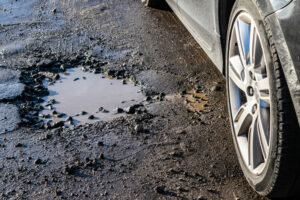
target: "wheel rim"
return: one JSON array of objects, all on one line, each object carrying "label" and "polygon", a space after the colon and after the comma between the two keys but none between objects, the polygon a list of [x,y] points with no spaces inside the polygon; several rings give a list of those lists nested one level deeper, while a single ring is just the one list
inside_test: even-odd
[{"label": "wheel rim", "polygon": [[248,13],[242,12],[237,16],[232,29],[229,45],[228,76],[229,102],[235,139],[244,163],[253,174],[260,174],[265,168],[270,149],[270,144],[271,108],[271,96],[269,80],[267,69],[265,55],[262,46],[260,37],[253,19]]}]

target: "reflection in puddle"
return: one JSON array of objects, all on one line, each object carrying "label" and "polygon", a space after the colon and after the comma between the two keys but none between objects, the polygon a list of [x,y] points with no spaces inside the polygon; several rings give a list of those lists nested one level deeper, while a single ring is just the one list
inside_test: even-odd
[{"label": "reflection in puddle", "polygon": [[195,112],[205,112],[208,108],[208,99],[205,94],[204,92],[198,92],[195,90],[190,90],[185,93],[187,94],[184,94],[184,98],[185,98],[186,105],[190,111]]},{"label": "reflection in puddle", "polygon": [[60,79],[54,83],[45,82],[45,86],[48,88],[50,95],[44,98],[45,102],[41,105],[45,107],[39,116],[45,120],[45,122],[50,121],[56,122],[61,121],[70,121],[70,117],[72,117],[73,124],[79,124],[90,123],[97,120],[105,121],[110,120],[121,115],[122,109],[116,114],[116,108],[126,108],[132,105],[138,104],[144,101],[145,97],[141,92],[139,87],[133,85],[129,82],[122,80],[117,80],[108,78],[100,74],[96,74],[89,72],[84,72],[79,68],[75,68],[73,69],[68,69],[66,73],[60,74]]}]

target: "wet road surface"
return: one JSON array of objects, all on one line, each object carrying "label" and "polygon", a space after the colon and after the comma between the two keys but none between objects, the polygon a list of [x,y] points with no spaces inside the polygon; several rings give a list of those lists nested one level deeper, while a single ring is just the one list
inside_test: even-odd
[{"label": "wet road surface", "polygon": [[[19,108],[19,115],[13,114],[9,118],[0,116],[0,125],[10,123],[11,120],[21,120],[20,126],[13,131],[6,130],[0,136],[0,199],[263,199],[253,192],[244,178],[237,162],[232,142],[227,113],[224,79],[203,51],[171,11],[144,8],[138,0],[93,0],[83,1],[77,0],[49,1],[27,0],[12,1],[0,0],[0,68],[21,71],[20,81],[15,84],[25,84],[22,94],[12,98],[4,97],[0,100],[1,113],[11,113],[10,109]],[[140,87],[148,102],[140,111],[118,116],[111,120],[69,127],[62,123],[47,125],[41,121],[39,116],[43,111],[43,101],[51,91],[45,87],[44,81],[54,82],[64,80],[57,75],[62,73],[66,68],[75,70],[84,67],[104,74],[120,81],[129,79]],[[88,100],[83,100],[82,104],[89,104]]]}]

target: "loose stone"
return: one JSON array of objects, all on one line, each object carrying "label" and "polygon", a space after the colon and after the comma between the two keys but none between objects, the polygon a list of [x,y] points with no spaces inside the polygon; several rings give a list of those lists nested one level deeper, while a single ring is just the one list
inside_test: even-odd
[{"label": "loose stone", "polygon": [[142,125],[140,124],[139,124],[134,127],[135,131],[140,133],[141,131],[142,133],[144,129]]}]

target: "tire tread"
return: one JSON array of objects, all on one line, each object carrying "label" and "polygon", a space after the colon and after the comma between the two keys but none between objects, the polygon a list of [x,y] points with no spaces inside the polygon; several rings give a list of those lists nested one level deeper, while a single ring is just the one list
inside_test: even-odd
[{"label": "tire tread", "polygon": [[271,33],[271,29],[264,19],[264,26],[268,37],[272,55],[276,82],[276,91],[278,110],[278,141],[277,145],[278,149],[275,163],[274,176],[268,191],[266,191],[267,196],[280,198],[283,197],[290,197],[294,196],[298,192],[297,190],[299,187],[299,174],[300,170],[299,157],[299,149],[298,144],[300,131],[292,101],[281,64],[279,58],[278,54],[276,50],[275,43]]}]

